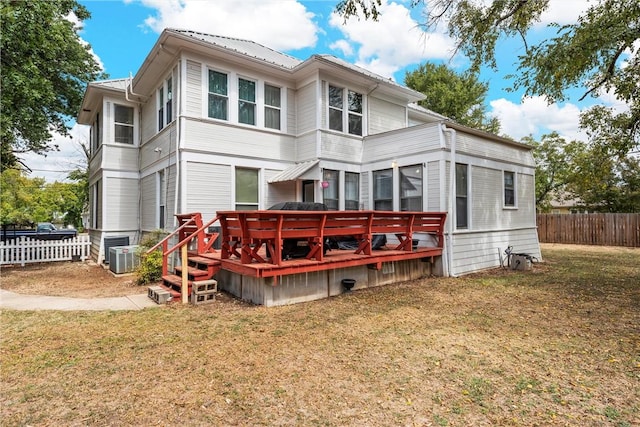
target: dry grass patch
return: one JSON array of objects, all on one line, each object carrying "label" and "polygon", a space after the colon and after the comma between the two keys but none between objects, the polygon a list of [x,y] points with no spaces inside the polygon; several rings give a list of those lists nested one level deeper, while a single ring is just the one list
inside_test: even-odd
[{"label": "dry grass patch", "polygon": [[500,270],[454,279],[433,278],[360,291],[317,302],[277,308],[252,307],[227,298],[208,306],[153,309],[137,312],[2,312],[0,412],[4,425],[356,425],[438,425],[443,426],[522,425],[631,426],[640,424],[640,252],[633,250],[612,251],[544,246],[545,264],[537,264],[532,274]]}]

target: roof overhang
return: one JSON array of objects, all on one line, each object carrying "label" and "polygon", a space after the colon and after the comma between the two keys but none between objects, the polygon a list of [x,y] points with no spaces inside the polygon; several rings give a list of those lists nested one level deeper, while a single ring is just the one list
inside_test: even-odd
[{"label": "roof overhang", "polygon": [[295,181],[299,179],[317,179],[319,176],[319,169],[317,166],[319,163],[319,159],[296,164],[291,166],[279,173],[275,175],[268,180],[269,184],[281,182]]}]

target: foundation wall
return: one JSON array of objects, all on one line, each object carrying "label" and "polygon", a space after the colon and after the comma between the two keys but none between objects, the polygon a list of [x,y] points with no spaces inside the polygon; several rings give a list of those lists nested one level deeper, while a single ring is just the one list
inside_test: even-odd
[{"label": "foundation wall", "polygon": [[271,278],[257,278],[243,275],[224,270],[217,272],[218,288],[230,293],[241,299],[252,303],[269,307],[312,301],[338,295],[346,291],[342,285],[342,279],[354,279],[356,282],[353,290],[386,285],[420,278],[433,274],[437,267],[438,258],[434,267],[431,263],[419,259],[387,262],[383,263],[381,269],[377,270],[366,265],[339,269],[296,274]]}]

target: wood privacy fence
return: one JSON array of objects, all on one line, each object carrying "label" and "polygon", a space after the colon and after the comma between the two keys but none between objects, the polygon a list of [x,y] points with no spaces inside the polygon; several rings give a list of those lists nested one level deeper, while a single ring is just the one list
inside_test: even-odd
[{"label": "wood privacy fence", "polygon": [[23,236],[17,239],[0,242],[0,265],[15,264],[19,264],[23,266],[27,263],[62,261],[69,261],[74,260],[83,261],[90,257],[90,235],[79,235],[71,239],[61,240],[45,240],[31,239]]},{"label": "wood privacy fence", "polygon": [[557,243],[614,246],[640,247],[640,214],[593,213],[595,214],[537,214],[538,235],[541,243]]}]

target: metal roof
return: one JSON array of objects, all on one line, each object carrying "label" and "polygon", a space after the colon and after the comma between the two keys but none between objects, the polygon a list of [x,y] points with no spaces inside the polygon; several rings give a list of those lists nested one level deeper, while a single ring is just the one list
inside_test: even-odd
[{"label": "metal roof", "polygon": [[293,181],[299,178],[308,171],[319,163],[319,160],[312,160],[307,162],[299,163],[289,167],[283,171],[277,174],[268,180],[268,183],[284,182],[289,181]]}]

